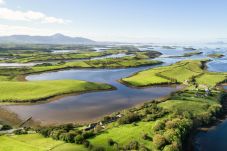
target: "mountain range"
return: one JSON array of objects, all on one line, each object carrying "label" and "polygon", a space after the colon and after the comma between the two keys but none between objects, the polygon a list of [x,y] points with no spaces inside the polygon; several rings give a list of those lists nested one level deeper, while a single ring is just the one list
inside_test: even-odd
[{"label": "mountain range", "polygon": [[81,37],[72,37],[63,35],[58,33],[50,36],[38,36],[20,35],[2,36],[0,36],[0,43],[9,43],[28,44],[95,44],[96,42],[90,39],[85,38]]}]

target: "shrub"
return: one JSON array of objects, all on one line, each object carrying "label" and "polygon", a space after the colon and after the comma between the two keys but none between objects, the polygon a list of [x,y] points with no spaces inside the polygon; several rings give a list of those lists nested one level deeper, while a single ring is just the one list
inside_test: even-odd
[{"label": "shrub", "polygon": [[154,126],[153,129],[155,131],[159,131],[164,129],[165,127],[165,122],[163,121],[157,121]]},{"label": "shrub", "polygon": [[176,140],[177,140],[178,136],[176,131],[173,129],[169,129],[165,131],[163,135],[164,135],[165,139],[170,143]]},{"label": "shrub", "polygon": [[86,140],[85,141],[84,139],[83,144],[85,148],[89,148],[90,144],[90,142]]},{"label": "shrub", "polygon": [[113,146],[115,142],[114,143],[113,139],[109,138],[111,139],[108,139],[108,144],[109,146]]},{"label": "shrub", "polygon": [[139,120],[140,120],[140,118],[137,114],[133,113],[129,113],[119,119],[118,122],[120,124],[130,124]]},{"label": "shrub", "polygon": [[167,142],[164,136],[160,135],[161,134],[156,134],[153,138],[153,142],[154,144],[157,149],[162,149],[167,143]]},{"label": "shrub", "polygon": [[109,116],[105,116],[103,119],[104,122],[108,121],[112,118]]},{"label": "shrub", "polygon": [[52,129],[53,128],[42,128],[38,130],[39,133],[45,137],[49,137],[51,133]]},{"label": "shrub", "polygon": [[82,134],[83,138],[86,139],[93,137],[95,135],[93,131],[88,131],[83,133]]},{"label": "shrub", "polygon": [[180,151],[177,147],[176,149],[173,145],[168,145],[164,147],[163,151]]},{"label": "shrub", "polygon": [[95,133],[97,133],[101,132],[103,128],[99,125],[98,124],[95,128]]},{"label": "shrub", "polygon": [[82,144],[84,140],[84,139],[82,135],[77,135],[74,139],[76,144]]},{"label": "shrub", "polygon": [[146,140],[150,138],[149,137],[148,134],[143,134],[142,137],[142,139]]},{"label": "shrub", "polygon": [[69,131],[74,129],[75,128],[73,124],[69,123],[71,124],[67,124],[61,125],[57,128],[60,129],[67,131],[68,133]]},{"label": "shrub", "polygon": [[71,133],[67,132],[69,133],[65,132],[67,133],[61,133],[59,137],[59,139],[68,143],[73,143],[75,141],[74,138],[76,135],[75,133]]},{"label": "shrub", "polygon": [[28,134],[26,133],[28,132],[22,129],[17,129],[19,130],[15,130],[14,133],[16,135]]},{"label": "shrub", "polygon": [[149,151],[149,149],[147,147],[143,146],[141,146],[139,150],[140,151]]},{"label": "shrub", "polygon": [[2,131],[6,130],[9,130],[13,128],[9,125],[5,124],[5,126],[4,124],[0,130],[4,130]]},{"label": "shrub", "polygon": [[174,121],[170,120],[166,122],[165,125],[167,129],[176,128],[178,123],[176,122],[178,121]]},{"label": "shrub", "polygon": [[60,138],[59,137],[62,133],[66,133],[66,131],[62,130],[53,130],[52,132],[51,130],[50,137],[51,137],[55,140],[59,140]]},{"label": "shrub", "polygon": [[126,151],[127,150],[138,150],[140,146],[138,142],[136,141],[131,141],[129,144],[124,147]]}]

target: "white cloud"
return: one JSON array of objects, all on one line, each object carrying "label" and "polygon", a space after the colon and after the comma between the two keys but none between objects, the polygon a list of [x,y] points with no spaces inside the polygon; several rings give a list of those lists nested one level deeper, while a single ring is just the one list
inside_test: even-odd
[{"label": "white cloud", "polygon": [[5,1],[4,0],[0,0],[0,5],[4,5],[5,3]]},{"label": "white cloud", "polygon": [[[70,21],[66,20],[65,20],[61,18],[51,17],[53,16],[48,16],[45,14],[40,12],[32,11],[18,11],[2,7],[1,9],[0,7],[0,19],[10,20],[17,21],[38,21],[44,23],[51,23],[64,24]],[[0,1],[1,3],[1,0]]]}]

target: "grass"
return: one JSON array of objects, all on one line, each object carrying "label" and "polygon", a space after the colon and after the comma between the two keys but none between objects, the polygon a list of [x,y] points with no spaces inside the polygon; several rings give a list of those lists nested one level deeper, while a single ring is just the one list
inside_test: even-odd
[{"label": "grass", "polygon": [[122,68],[135,67],[149,65],[153,65],[162,63],[160,61],[152,60],[140,59],[136,59],[133,57],[124,57],[122,58],[110,58],[98,60],[85,61],[87,64],[94,68]]},{"label": "grass", "polygon": [[148,148],[152,148],[152,144],[151,144],[150,140],[145,140],[142,138],[143,134],[148,134],[151,138],[152,136],[152,128],[154,124],[154,122],[139,122],[134,125],[132,124],[121,125],[107,130],[99,135],[91,139],[90,138],[90,142],[96,146],[101,146],[105,148],[107,149],[105,150],[116,150],[116,146],[114,147],[109,146],[107,140],[111,138],[112,139],[117,142],[121,146],[123,146],[133,140],[140,142],[140,144],[145,146]]},{"label": "grass", "polygon": [[110,85],[97,83],[88,82],[84,81],[72,80],[54,80],[52,81],[45,81],[25,82],[11,82],[13,81],[8,82],[4,81],[0,82],[0,92],[1,90],[0,101],[3,102],[29,102],[36,101],[48,98],[59,95],[71,93],[85,92],[97,90],[105,90],[113,88]]},{"label": "grass", "polygon": [[144,86],[161,84],[178,83],[182,83],[190,78],[194,76],[200,75],[203,71],[201,67],[202,67],[202,61],[182,61],[170,66],[156,68],[154,69],[150,69],[143,71],[139,72],[136,74],[132,76],[125,78],[122,79],[122,82],[126,83],[133,86]]},{"label": "grass", "polygon": [[158,74],[160,70],[159,71],[160,67],[159,69],[149,70],[143,71],[138,73],[133,76],[127,78],[123,78],[122,80],[123,82],[133,86],[145,86],[159,84],[165,84],[170,83],[172,82],[168,79],[163,78],[159,76],[156,76],[157,72]]},{"label": "grass", "polygon": [[27,135],[17,135],[9,136],[3,135],[5,136],[0,136],[0,143],[1,141],[0,150],[3,151],[45,151],[49,150],[58,151],[75,151],[73,150],[80,151],[84,151],[86,150],[82,145],[70,144],[65,143],[61,141],[57,141],[50,138],[45,138],[42,136],[38,134],[29,134]]},{"label": "grass", "polygon": [[222,82],[226,79],[227,79],[227,74],[225,73],[207,73],[203,74],[203,75],[196,78],[196,82],[199,84],[203,84],[209,86],[209,87],[213,87]]},{"label": "grass", "polygon": [[206,112],[207,112],[210,107],[215,105],[220,106],[220,103],[217,98],[218,98],[218,92],[213,91],[212,94],[212,96],[207,96],[199,97],[201,96],[196,96],[196,94],[204,94],[204,92],[200,92],[188,89],[188,90],[178,93],[175,94],[166,101],[162,103],[161,103],[158,105],[170,111],[175,111],[180,112],[181,115],[184,112],[188,112],[192,114],[194,115],[192,116],[197,116]]}]

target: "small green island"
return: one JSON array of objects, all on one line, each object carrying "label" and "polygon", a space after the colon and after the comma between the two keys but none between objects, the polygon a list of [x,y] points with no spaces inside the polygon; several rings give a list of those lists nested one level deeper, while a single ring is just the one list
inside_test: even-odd
[{"label": "small green island", "polygon": [[185,53],[184,54],[183,56],[186,57],[190,57],[195,55],[199,55],[203,53],[204,52],[198,51],[194,51]]},{"label": "small green island", "polygon": [[213,58],[220,58],[224,57],[224,55],[220,53],[212,53],[214,54],[209,54],[208,57]]}]

